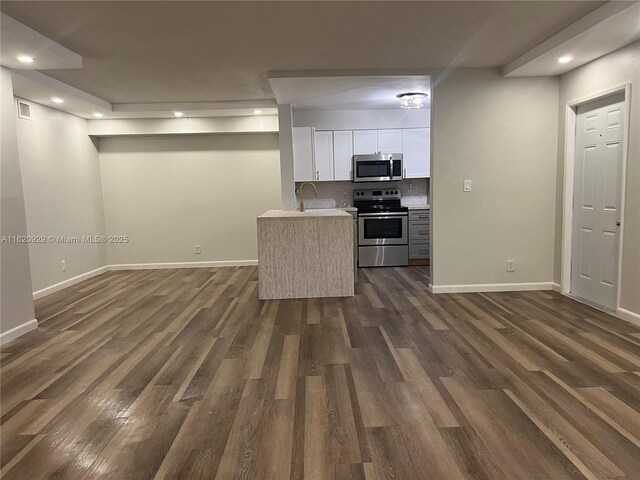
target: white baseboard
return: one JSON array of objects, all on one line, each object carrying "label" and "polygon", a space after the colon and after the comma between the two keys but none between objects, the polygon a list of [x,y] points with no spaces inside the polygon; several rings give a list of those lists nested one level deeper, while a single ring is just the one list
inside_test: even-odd
[{"label": "white baseboard", "polygon": [[618,319],[619,318],[635,325],[640,326],[640,314],[635,313],[625,309],[619,308],[618,307],[617,312]]},{"label": "white baseboard", "polygon": [[240,266],[254,266],[258,264],[258,260],[234,260],[230,261],[214,261],[192,262],[158,263],[124,264],[107,265],[74,277],[59,283],[34,292],[33,293],[33,299],[36,300],[88,279],[109,271],[124,270],[159,269],[182,268],[200,268]]},{"label": "white baseboard", "polygon": [[38,327],[38,323],[37,319],[33,319],[5,332],[0,334],[0,345],[4,345],[4,344],[21,336],[37,328]]},{"label": "white baseboard", "polygon": [[109,266],[104,266],[97,269],[84,273],[61,282],[37,291],[33,292],[33,299],[36,300],[56,292],[73,285],[90,278],[94,277],[107,271]]},{"label": "white baseboard", "polygon": [[561,293],[562,293],[562,287],[560,284],[556,283],[552,283],[551,285],[551,289],[556,292]]},{"label": "white baseboard", "polygon": [[456,285],[433,285],[432,288],[434,294],[443,293],[462,293],[485,292],[498,292],[521,291],[551,290],[553,287],[553,282],[538,282],[536,283],[513,283],[491,284]]},{"label": "white baseboard", "polygon": [[254,266],[258,264],[258,260],[230,260],[228,261],[213,261],[191,262],[161,263],[122,264],[116,264],[107,266],[109,270],[128,270],[151,269],[191,268],[207,268],[216,267],[239,266]]}]

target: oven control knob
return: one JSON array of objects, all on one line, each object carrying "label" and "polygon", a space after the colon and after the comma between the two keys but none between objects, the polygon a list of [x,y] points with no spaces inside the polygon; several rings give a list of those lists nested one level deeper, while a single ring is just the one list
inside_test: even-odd
[{"label": "oven control knob", "polygon": [[398,193],[397,189],[394,193],[397,194],[398,194]]}]

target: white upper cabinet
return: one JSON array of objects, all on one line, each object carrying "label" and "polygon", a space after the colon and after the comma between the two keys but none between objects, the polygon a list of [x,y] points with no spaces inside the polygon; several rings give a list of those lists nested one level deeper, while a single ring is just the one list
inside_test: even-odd
[{"label": "white upper cabinet", "polygon": [[403,149],[402,139],[403,135],[403,129],[387,129],[385,130],[378,130],[377,137],[378,135],[377,141],[378,151],[383,154],[402,153]]},{"label": "white upper cabinet", "polygon": [[353,133],[353,154],[357,155],[360,154],[375,154],[378,150],[378,130],[355,130]]},{"label": "white upper cabinet", "polygon": [[353,145],[353,131],[333,131],[333,148],[334,172],[335,180],[352,180],[352,167]]},{"label": "white upper cabinet", "polygon": [[313,127],[292,127],[293,156],[294,164],[294,178],[295,182],[312,181],[316,180],[313,157]]},{"label": "white upper cabinet", "polygon": [[294,177],[296,182],[311,181],[352,181],[352,157],[357,154],[392,153],[403,153],[403,178],[430,178],[430,128],[367,130],[354,130],[318,131],[311,127],[294,127],[292,131],[294,166]]},{"label": "white upper cabinet", "polygon": [[333,146],[333,131],[315,131],[314,140],[314,156],[316,173],[315,171],[315,180],[322,181],[334,180],[334,169]]},{"label": "white upper cabinet", "polygon": [[417,128],[413,129],[403,129],[402,147],[404,174],[404,178],[426,178],[430,177],[430,128]]}]

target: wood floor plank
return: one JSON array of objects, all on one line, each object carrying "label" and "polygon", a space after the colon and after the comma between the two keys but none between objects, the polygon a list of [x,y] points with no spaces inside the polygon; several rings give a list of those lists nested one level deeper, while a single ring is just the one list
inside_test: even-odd
[{"label": "wood floor plank", "polygon": [[259,301],[257,267],[226,267],[108,272],[35,301],[40,328],[0,347],[0,475],[1,479],[172,480],[176,479],[355,480],[520,480],[640,480],[640,329],[554,292],[514,292],[430,295],[428,268],[361,269],[355,297]]},{"label": "wood floor plank", "polygon": [[275,399],[294,399],[298,359],[299,339],[299,335],[285,335],[277,382],[275,395]]}]

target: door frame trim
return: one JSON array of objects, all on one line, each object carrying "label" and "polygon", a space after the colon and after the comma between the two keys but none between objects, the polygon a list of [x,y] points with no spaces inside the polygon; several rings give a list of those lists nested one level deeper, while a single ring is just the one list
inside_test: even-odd
[{"label": "door frame trim", "polygon": [[606,96],[618,93],[624,93],[624,117],[622,161],[621,167],[620,212],[621,224],[619,234],[619,247],[616,293],[616,312],[620,310],[623,245],[625,221],[626,186],[630,116],[631,80],[566,103],[565,108],[565,131],[564,166],[562,244],[561,279],[561,293],[571,297],[572,229],[573,217],[575,149],[577,114],[577,108],[582,105]]}]

